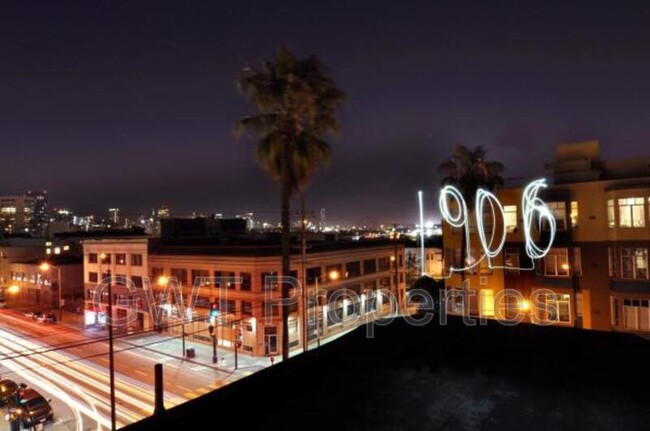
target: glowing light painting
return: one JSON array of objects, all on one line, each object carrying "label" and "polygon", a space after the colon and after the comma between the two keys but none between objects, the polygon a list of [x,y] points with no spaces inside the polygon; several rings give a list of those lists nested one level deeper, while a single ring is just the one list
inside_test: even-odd
[{"label": "glowing light painting", "polygon": [[[439,197],[439,207],[442,219],[448,223],[452,228],[464,229],[466,241],[465,247],[467,259],[462,268],[451,267],[449,277],[455,272],[471,270],[487,259],[488,267],[492,269],[504,269],[533,270],[534,266],[528,268],[493,265],[493,261],[503,250],[507,233],[503,207],[496,195],[484,189],[479,189],[476,194],[474,209],[475,221],[477,234],[483,253],[480,259],[474,259],[470,254],[471,250],[470,237],[470,215],[468,211],[466,202],[462,194],[457,188],[448,185],[442,188]],[[547,206],[538,195],[540,190],[547,187],[545,179],[538,179],[528,184],[525,188],[522,195],[523,232],[525,243],[525,252],[532,259],[540,259],[547,255],[553,243],[556,232],[556,223],[552,213]],[[541,230],[542,224],[547,224],[549,233],[548,244],[542,247],[536,243],[532,233]],[[490,234],[487,232],[484,215],[487,211],[493,224]],[[500,220],[500,229],[495,224]],[[501,235],[496,236],[499,229]]]}]

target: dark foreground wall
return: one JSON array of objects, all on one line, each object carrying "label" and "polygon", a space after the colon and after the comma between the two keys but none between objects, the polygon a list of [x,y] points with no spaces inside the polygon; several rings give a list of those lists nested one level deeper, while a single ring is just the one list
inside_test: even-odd
[{"label": "dark foreground wall", "polygon": [[504,327],[491,321],[488,326],[468,327],[451,317],[446,327],[434,323],[421,327],[411,327],[401,320],[375,330],[375,339],[366,339],[366,328],[361,328],[331,344],[297,357],[168,411],[159,417],[151,418],[125,428],[129,431],[188,429],[192,423],[206,429],[377,430],[417,429],[422,430],[645,430],[650,429],[650,343],[636,336],[529,325]]}]

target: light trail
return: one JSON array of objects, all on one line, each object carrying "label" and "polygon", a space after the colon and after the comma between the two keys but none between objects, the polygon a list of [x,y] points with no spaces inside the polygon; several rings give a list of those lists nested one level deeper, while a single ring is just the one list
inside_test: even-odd
[{"label": "light trail", "polygon": [[[80,412],[97,422],[97,430],[103,426],[110,429],[110,422],[106,414],[101,414],[100,410],[110,415],[110,406],[108,402],[108,380],[107,372],[91,362],[71,362],[75,357],[67,353],[53,351],[2,360],[2,363],[19,375],[29,380],[44,390],[54,394],[68,405],[75,414],[78,431],[84,425]],[[148,385],[142,387],[121,375],[116,382],[117,398],[123,402],[117,412],[120,418],[119,427],[134,422],[152,414],[154,401],[153,389]],[[0,330],[0,345],[2,353],[19,353],[21,349],[37,350],[43,346],[15,335],[9,331]],[[174,395],[165,397],[166,403],[173,406],[185,402],[186,398]],[[66,393],[71,390],[78,394],[79,399],[75,399]],[[137,412],[124,407],[125,403],[137,408]],[[51,381],[52,375],[56,376],[56,382]]]}]

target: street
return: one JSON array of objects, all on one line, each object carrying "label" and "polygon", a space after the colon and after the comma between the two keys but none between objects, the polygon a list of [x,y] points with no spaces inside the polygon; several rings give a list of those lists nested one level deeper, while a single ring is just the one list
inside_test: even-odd
[{"label": "street", "polygon": [[[16,311],[0,310],[0,373],[2,378],[26,383],[51,400],[55,418],[53,424],[47,424],[44,429],[76,431],[110,429],[109,379],[108,364],[108,344],[105,331],[81,329],[65,325],[40,323]],[[270,365],[269,358],[251,357],[240,353],[238,370],[234,370],[233,352],[219,349],[219,364],[212,364],[212,346],[188,340],[186,345],[195,349],[196,355],[193,359],[183,358],[181,340],[162,334],[149,334],[120,337],[115,340],[116,416],[118,428],[152,414],[154,403],[154,363],[164,363],[165,407],[169,408],[206,393]],[[0,429],[10,429],[4,418],[0,422]]]}]

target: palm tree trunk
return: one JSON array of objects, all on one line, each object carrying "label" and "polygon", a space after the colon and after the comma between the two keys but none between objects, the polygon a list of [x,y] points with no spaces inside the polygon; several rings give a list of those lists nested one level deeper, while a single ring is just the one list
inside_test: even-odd
[{"label": "palm tree trunk", "polygon": [[[290,276],[291,231],[290,230],[290,202],[291,188],[289,171],[290,153],[287,148],[284,152],[282,160],[281,197],[281,222],[282,226],[281,241],[282,267],[282,277],[286,277]],[[282,353],[283,359],[289,358],[289,335],[288,326],[289,308],[287,302],[289,295],[289,284],[281,282],[282,308],[281,312],[282,320]]]}]

